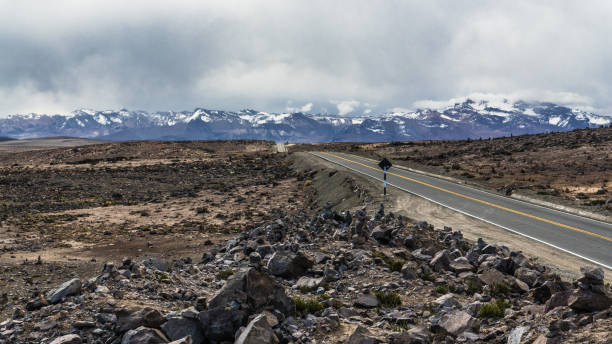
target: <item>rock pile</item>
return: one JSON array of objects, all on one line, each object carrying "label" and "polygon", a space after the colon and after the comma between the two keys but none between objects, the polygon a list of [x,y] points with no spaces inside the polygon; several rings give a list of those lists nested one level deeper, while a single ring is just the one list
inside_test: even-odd
[{"label": "rock pile", "polygon": [[604,284],[604,274],[602,268],[584,267],[582,278],[572,283],[560,280],[546,267],[516,251],[480,240],[473,244],[451,228],[436,229],[424,222],[414,223],[381,208],[370,217],[365,210],[338,212],[326,208],[316,215],[282,216],[266,225],[242,232],[235,238],[204,253],[201,260],[196,262],[188,258],[173,262],[152,258],[138,263],[126,258],[119,264],[105,262],[99,275],[86,281],[73,279],[46,293],[33,296],[30,301],[14,311],[13,317],[0,323],[0,343],[111,343],[118,344],[165,343],[343,343],[522,343],[603,342],[609,339],[612,329],[610,288]]}]

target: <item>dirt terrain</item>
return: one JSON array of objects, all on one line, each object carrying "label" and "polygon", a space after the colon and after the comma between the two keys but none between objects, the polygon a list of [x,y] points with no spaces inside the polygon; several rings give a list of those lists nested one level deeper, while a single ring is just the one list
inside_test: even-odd
[{"label": "dirt terrain", "polygon": [[612,217],[612,127],[577,130],[569,132],[519,136],[489,139],[454,141],[428,141],[377,143],[372,144],[356,143],[338,143],[307,145],[293,145],[289,148],[291,152],[306,151],[341,151],[377,159],[384,157],[390,158],[397,164],[420,170],[451,177],[494,191],[508,195],[516,193],[549,202],[555,203],[606,216]]},{"label": "dirt terrain", "polygon": [[[245,141],[241,142],[151,142],[117,143],[14,153],[0,158],[0,295],[5,294],[11,300],[27,299],[30,295],[69,276],[86,277],[99,269],[100,262],[130,256],[136,257],[161,256],[171,259],[188,256],[200,256],[203,247],[274,218],[277,211],[288,211],[300,208],[303,200],[285,158],[272,153],[273,143]],[[12,312],[11,302],[0,304],[2,315]]]},{"label": "dirt terrain", "polygon": [[131,142],[13,153],[0,159],[0,343],[26,343],[240,343],[601,343],[612,335],[612,295],[602,268],[586,267],[579,274],[561,275],[562,269],[522,251],[523,243],[449,214],[397,192],[385,200],[379,193],[380,185],[303,153],[277,153],[275,143],[256,141],[211,142]]},{"label": "dirt terrain", "polygon": [[110,141],[92,139],[65,137],[42,138],[30,139],[19,139],[19,140],[0,137],[0,156],[12,153],[36,150],[46,150],[54,148],[83,146],[88,145],[109,143]]}]

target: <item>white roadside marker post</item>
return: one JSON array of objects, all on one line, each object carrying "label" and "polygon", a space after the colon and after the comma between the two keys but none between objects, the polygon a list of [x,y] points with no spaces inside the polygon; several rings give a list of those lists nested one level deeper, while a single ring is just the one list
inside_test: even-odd
[{"label": "white roadside marker post", "polygon": [[387,170],[392,166],[391,162],[388,159],[384,158],[383,159],[378,165],[383,171],[383,193],[384,199],[386,202],[386,198],[387,176]]}]

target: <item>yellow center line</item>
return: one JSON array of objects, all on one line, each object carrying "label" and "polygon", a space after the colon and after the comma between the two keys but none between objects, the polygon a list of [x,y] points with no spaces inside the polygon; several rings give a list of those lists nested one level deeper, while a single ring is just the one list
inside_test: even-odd
[{"label": "yellow center line", "polygon": [[[579,228],[567,225],[561,223],[536,216],[499,205],[456,192],[405,176],[390,172],[387,172],[387,174],[401,178],[451,194],[460,197],[496,208],[527,217],[551,224],[561,227],[579,232],[606,240],[612,242],[612,238],[599,234],[595,233]],[[352,160],[330,153],[326,153],[336,158],[360,165],[367,168],[378,171],[378,169],[359,162]]]}]

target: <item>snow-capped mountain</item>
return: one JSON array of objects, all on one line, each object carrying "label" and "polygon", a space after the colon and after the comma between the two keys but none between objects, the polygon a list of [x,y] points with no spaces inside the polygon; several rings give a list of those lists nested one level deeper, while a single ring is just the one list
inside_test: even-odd
[{"label": "snow-capped mountain", "polygon": [[96,111],[81,109],[66,115],[53,115],[37,114],[15,115],[0,119],[0,136],[19,138],[69,136],[118,140],[160,139],[167,140],[218,139],[260,139],[296,142],[365,141],[389,141],[435,139],[456,139],[505,136],[556,131],[566,131],[580,128],[606,126],[611,124],[612,118],[550,103],[507,102],[491,103],[485,100],[478,101],[468,100],[440,109],[421,109],[411,112],[397,112],[355,117],[300,113],[272,113],[244,110],[237,112],[204,109],[198,108],[193,111],[148,113],[144,111]]}]

